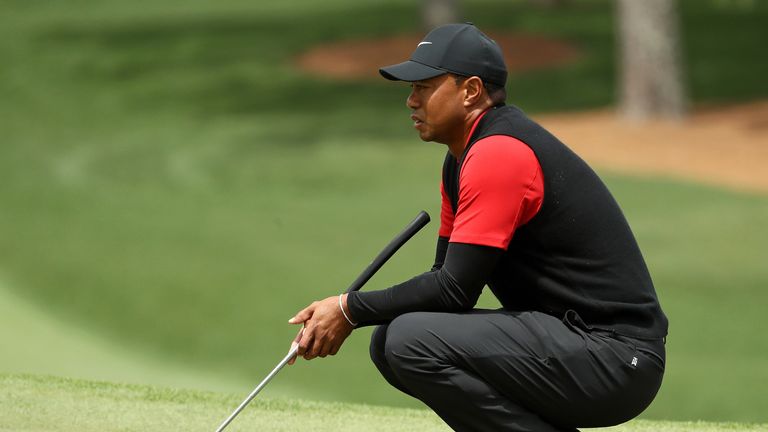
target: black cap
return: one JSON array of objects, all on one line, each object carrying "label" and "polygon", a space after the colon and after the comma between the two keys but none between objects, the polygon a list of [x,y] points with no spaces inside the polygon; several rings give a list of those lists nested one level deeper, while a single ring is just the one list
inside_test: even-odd
[{"label": "black cap", "polygon": [[480,31],[471,23],[464,24],[449,24],[438,27],[428,33],[418,45],[408,61],[379,69],[380,74],[387,79],[412,82],[427,79],[450,72],[459,75],[480,77],[483,81],[501,86],[506,84],[507,72],[502,53],[500,47],[491,39]]}]

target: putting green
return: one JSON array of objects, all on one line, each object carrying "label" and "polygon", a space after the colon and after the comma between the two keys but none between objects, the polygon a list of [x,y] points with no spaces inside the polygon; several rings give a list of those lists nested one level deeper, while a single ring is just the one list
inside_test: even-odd
[{"label": "putting green", "polygon": [[[214,429],[239,402],[241,395],[176,390],[168,388],[95,382],[41,376],[19,375],[0,375],[0,431],[24,432],[29,431],[67,432],[112,431],[140,431],[145,432],[174,430],[195,431],[209,431]],[[227,432],[254,430],[283,431],[310,430],[314,432],[365,431],[412,431],[433,432],[450,430],[434,414],[426,410],[409,409],[339,403],[325,403],[294,399],[257,398],[227,427]],[[767,431],[768,425],[726,424],[722,423],[634,421],[622,426],[602,430],[618,432],[708,432],[733,431]]]}]

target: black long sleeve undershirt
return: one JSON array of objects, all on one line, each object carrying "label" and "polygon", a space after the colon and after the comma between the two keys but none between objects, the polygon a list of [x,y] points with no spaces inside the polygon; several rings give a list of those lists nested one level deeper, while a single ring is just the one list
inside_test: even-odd
[{"label": "black long sleeve undershirt", "polygon": [[387,322],[404,313],[419,311],[448,312],[456,312],[468,310],[474,306],[499,259],[504,250],[498,248],[460,243],[449,243],[445,237],[438,240],[435,263],[432,271],[417,276],[407,281],[383,290],[350,293],[347,302],[351,318],[363,326]]},{"label": "black long sleeve undershirt", "polygon": [[438,239],[436,247],[435,258],[431,271],[439,270],[443,266],[445,259],[449,243],[449,238],[440,236]]}]

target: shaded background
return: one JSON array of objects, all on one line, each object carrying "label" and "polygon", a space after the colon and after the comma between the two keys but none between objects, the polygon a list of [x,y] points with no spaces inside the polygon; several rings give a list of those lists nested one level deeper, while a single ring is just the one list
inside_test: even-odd
[{"label": "shaded background", "polygon": [[[342,291],[379,250],[421,208],[439,216],[438,184],[444,146],[420,142],[409,127],[405,85],[364,78],[335,78],[299,69],[296,59],[319,44],[422,33],[420,4],[408,1],[253,2],[249,1],[0,1],[0,372],[22,372],[246,392],[280,360],[296,330],[285,321],[310,301]],[[618,166],[594,163],[624,209],[646,257],[670,323],[667,377],[658,399],[644,415],[650,418],[767,421],[768,339],[764,336],[768,278],[768,199],[763,188],[716,187],[716,172],[706,185],[680,176],[628,174]],[[562,65],[511,72],[508,100],[536,116],[614,106],[619,99],[614,2],[573,0],[550,8],[527,1],[461,1],[461,16],[489,32],[525,34],[564,40],[579,51],[579,57]],[[767,99],[766,1],[680,1],[679,7],[685,88],[693,109]],[[269,395],[418,406],[386,385],[367,358],[368,328],[356,331],[336,358],[301,363],[282,373],[268,388]],[[386,287],[431,267],[437,223],[433,222],[369,283],[367,289]],[[493,298],[483,297],[482,306],[493,306]]]}]

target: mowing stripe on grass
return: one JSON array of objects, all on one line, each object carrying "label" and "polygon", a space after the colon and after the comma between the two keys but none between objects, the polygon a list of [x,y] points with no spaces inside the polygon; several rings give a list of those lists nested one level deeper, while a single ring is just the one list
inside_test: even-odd
[{"label": "mowing stripe on grass", "polygon": [[[0,272],[0,340],[3,348],[0,352],[0,371],[7,373],[29,373],[62,375],[89,379],[116,380],[137,383],[153,382],[157,384],[201,389],[230,391],[239,389],[242,384],[223,373],[213,376],[209,370],[204,372],[175,363],[154,358],[143,352],[130,351],[118,343],[101,338],[83,329],[59,320],[20,298],[12,292],[6,278]],[[24,290],[13,290],[20,293]]]}]

